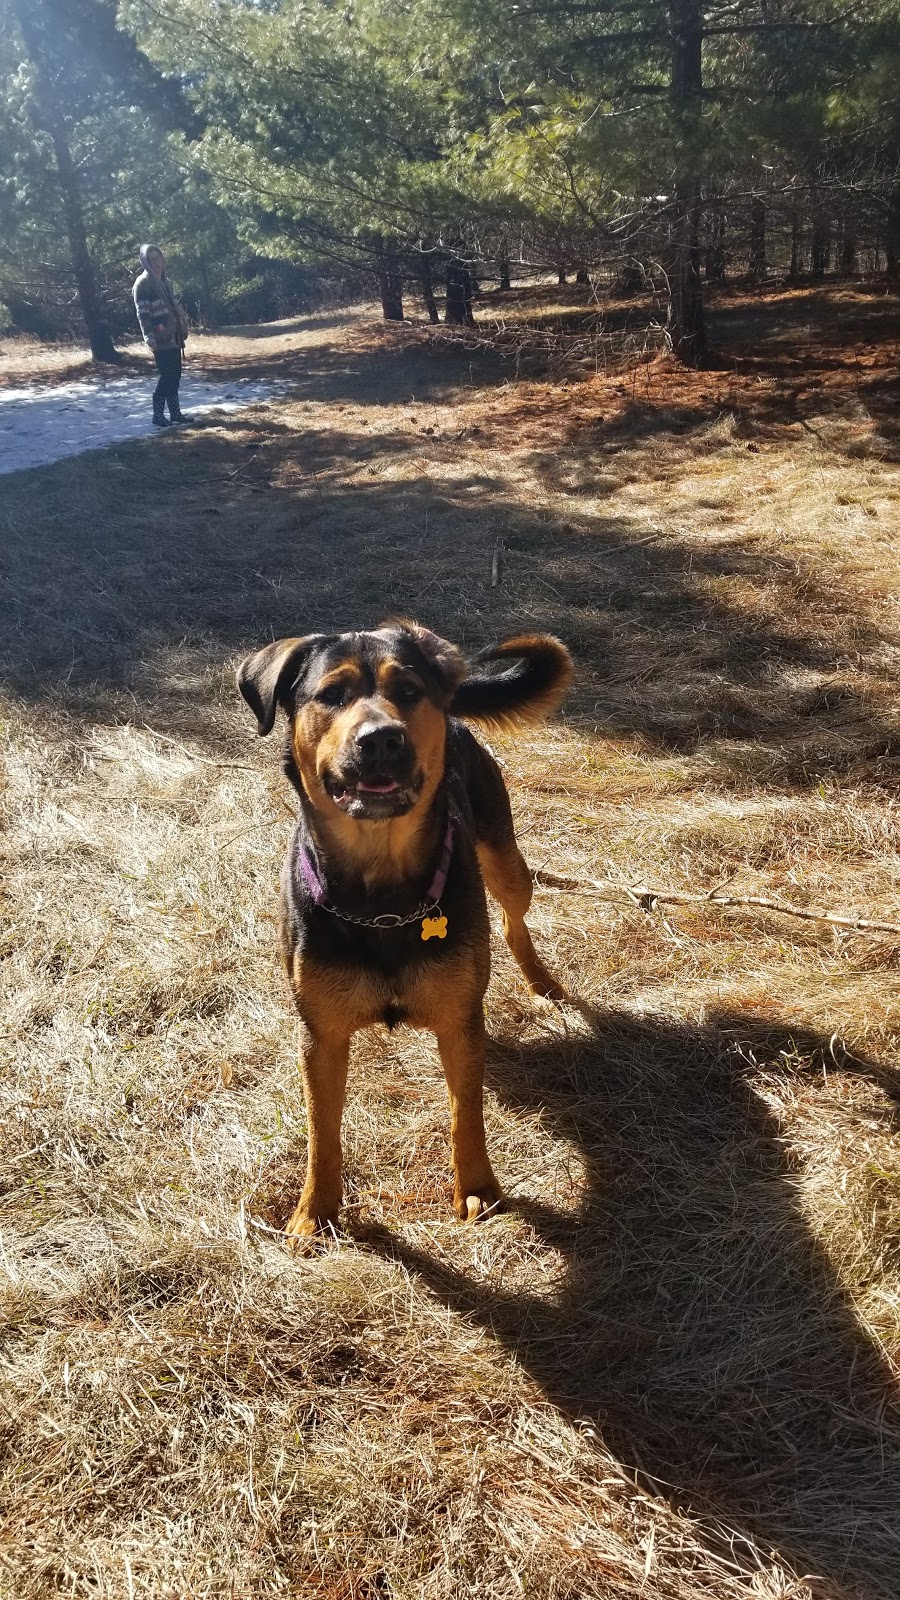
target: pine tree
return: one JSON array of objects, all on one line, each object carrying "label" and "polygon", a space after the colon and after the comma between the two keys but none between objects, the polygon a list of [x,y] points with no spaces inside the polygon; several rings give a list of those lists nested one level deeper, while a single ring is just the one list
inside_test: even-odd
[{"label": "pine tree", "polygon": [[123,164],[122,136],[138,132],[134,125],[149,115],[196,131],[196,120],[176,83],[166,82],[130,37],[117,31],[114,7],[103,0],[11,0],[0,27],[0,70],[7,86],[4,132],[9,155],[7,204],[13,212],[13,232],[23,238],[33,224],[44,241],[55,233],[54,214],[61,213],[68,263],[94,359],[113,362],[117,357],[90,238],[103,228],[94,191],[97,178],[93,157],[103,148],[108,166]]}]

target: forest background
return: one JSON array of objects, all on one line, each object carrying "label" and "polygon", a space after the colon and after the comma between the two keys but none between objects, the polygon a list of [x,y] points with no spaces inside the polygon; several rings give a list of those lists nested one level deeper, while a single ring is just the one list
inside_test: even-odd
[{"label": "forest background", "polygon": [[89,340],[95,360],[115,360],[115,340],[131,327],[130,287],[139,239],[164,241],[191,315],[200,325],[272,319],[378,289],[385,317],[397,321],[412,307],[433,321],[472,322],[479,284],[492,280],[501,294],[513,277],[574,273],[591,292],[646,293],[658,334],[685,365],[702,366],[708,358],[703,296],[728,278],[873,273],[900,283],[900,3],[885,0],[522,0],[4,0],[0,8],[0,329]]}]

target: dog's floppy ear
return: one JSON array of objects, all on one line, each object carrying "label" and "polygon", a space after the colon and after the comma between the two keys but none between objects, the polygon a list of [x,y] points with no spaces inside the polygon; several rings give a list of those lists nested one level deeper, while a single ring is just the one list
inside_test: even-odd
[{"label": "dog's floppy ear", "polygon": [[237,687],[257,718],[259,735],[266,736],[272,731],[278,705],[283,702],[288,690],[296,680],[301,667],[313,646],[325,636],[317,634],[299,638],[290,638],[276,641],[246,657],[238,667],[236,675]]},{"label": "dog's floppy ear", "polygon": [[435,672],[446,687],[448,694],[452,695],[468,672],[467,664],[461,652],[456,646],[414,621],[403,619],[395,624],[405,632],[411,635]]}]

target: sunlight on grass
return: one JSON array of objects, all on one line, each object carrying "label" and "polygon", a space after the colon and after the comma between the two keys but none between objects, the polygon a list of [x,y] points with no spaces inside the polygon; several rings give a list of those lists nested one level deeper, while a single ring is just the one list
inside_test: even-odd
[{"label": "sunlight on grass", "polygon": [[[276,943],[277,876],[292,819],[275,740],[260,744],[231,683],[234,660],[265,638],[413,614],[471,649],[525,626],[557,632],[577,654],[578,682],[559,720],[524,737],[495,739],[528,862],[562,877],[765,895],[897,920],[900,875],[895,433],[876,393],[861,422],[856,376],[835,388],[829,429],[809,432],[751,374],[700,374],[691,400],[664,361],[628,374],[557,385],[413,328],[382,334],[353,314],[343,331],[308,321],[255,346],[239,333],[203,340],[204,358],[295,373],[294,397],[198,431],[7,479],[1,517],[12,603],[3,614],[3,1081],[6,1460],[4,1574],[11,1596],[298,1595],[338,1600],[625,1596],[680,1600],[837,1600],[893,1596],[897,1573],[900,1149],[896,1120],[900,940],[709,906],[655,906],[538,888],[530,920],[541,952],[574,999],[561,1009],[535,1008],[499,941],[489,994],[488,1138],[510,1209],[477,1230],[451,1220],[445,1094],[431,1038],[379,1029],[356,1039],[346,1125],[346,1233],[306,1260],[288,1259],[277,1236],[301,1182],[306,1124]],[[858,455],[859,428],[882,443]]]}]

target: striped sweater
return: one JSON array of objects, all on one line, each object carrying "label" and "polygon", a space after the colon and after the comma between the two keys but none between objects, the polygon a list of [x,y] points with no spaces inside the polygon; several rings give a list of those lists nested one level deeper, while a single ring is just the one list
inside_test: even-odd
[{"label": "striped sweater", "polygon": [[187,316],[179,300],[173,295],[171,301],[166,297],[160,297],[158,290],[159,281],[145,270],[136,280],[133,287],[133,296],[139,324],[144,341],[153,352],[180,348],[187,336],[189,325]]}]

